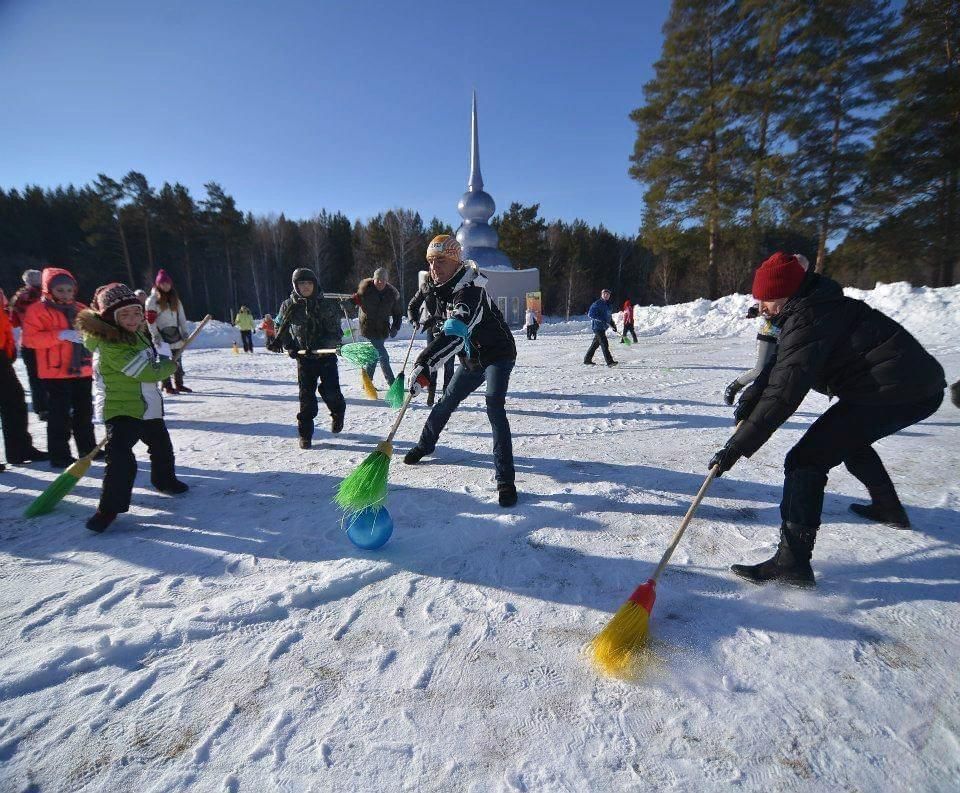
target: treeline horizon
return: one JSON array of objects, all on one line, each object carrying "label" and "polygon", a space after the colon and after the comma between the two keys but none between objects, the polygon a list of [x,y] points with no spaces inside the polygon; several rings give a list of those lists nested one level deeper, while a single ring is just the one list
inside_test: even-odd
[{"label": "treeline horizon", "polygon": [[[822,272],[847,285],[866,288],[881,280],[943,287],[957,283],[960,227],[960,0],[908,0],[898,15],[886,0],[673,0],[654,77],[642,89],[644,103],[629,115],[638,128],[628,174],[642,185],[644,208],[636,236],[614,234],[601,225],[542,218],[537,204],[512,203],[492,219],[503,250],[517,268],[539,268],[544,313],[569,316],[583,313],[604,286],[612,290],[616,303],[666,304],[749,291],[753,269],[774,250],[802,253]],[[207,182],[199,200],[180,182],[153,187],[144,174],[132,170],[118,180],[104,174],[82,187],[0,189],[0,286],[10,294],[24,269],[51,264],[71,267],[88,298],[96,286],[116,279],[146,289],[161,266],[172,274],[191,314],[229,319],[242,303],[259,313],[273,313],[290,290],[290,273],[299,266],[314,268],[325,292],[350,292],[377,267],[386,267],[405,302],[414,294],[429,239],[454,228],[437,218],[426,221],[415,208],[393,208],[364,221],[328,209],[302,220],[244,212],[218,182]]]}]

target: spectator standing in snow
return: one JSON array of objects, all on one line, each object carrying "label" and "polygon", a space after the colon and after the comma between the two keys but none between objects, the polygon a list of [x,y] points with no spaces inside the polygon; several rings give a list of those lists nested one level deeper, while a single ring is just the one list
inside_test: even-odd
[{"label": "spectator standing in snow", "polygon": [[80,311],[75,324],[83,333],[85,346],[95,355],[98,417],[104,421],[108,440],[105,449],[106,464],[100,501],[96,513],[87,520],[86,527],[95,532],[103,532],[119,514],[128,512],[137,469],[133,448],[140,440],[146,445],[151,462],[151,483],[159,491],[168,495],[182,494],[190,488],[176,478],[174,450],[163,417],[163,405],[158,383],[172,375],[176,368],[170,344],[163,342],[155,348],[144,324],[144,311],[136,294],[127,285],[112,283],[98,289],[93,302],[95,309]]},{"label": "spectator standing in snow", "polygon": [[[359,307],[359,324],[361,334],[366,337],[378,352],[380,366],[389,386],[393,383],[394,377],[385,343],[387,337],[394,338],[398,333],[402,318],[402,308],[399,292],[389,283],[387,270],[381,267],[375,270],[372,278],[361,280],[356,293],[351,296],[351,301]],[[376,367],[376,362],[366,366],[367,375],[372,377]]]},{"label": "spectator standing in snow", "polygon": [[331,433],[339,433],[343,428],[346,404],[340,388],[337,355],[333,354],[317,355],[314,350],[336,348],[341,344],[342,332],[337,305],[321,293],[317,277],[309,268],[299,268],[292,273],[293,291],[278,312],[277,322],[279,331],[270,348],[274,353],[284,350],[297,361],[300,411],[297,416],[300,449],[311,449],[315,418],[318,413],[318,391],[331,414]]},{"label": "spectator standing in snow", "polygon": [[[16,356],[16,348],[11,321],[5,312],[0,309],[0,416],[6,459],[10,464],[21,465],[30,461],[42,461],[48,459],[48,455],[33,446],[32,438],[28,431],[28,413],[23,389],[13,367]],[[0,472],[6,467],[0,463]]]},{"label": "spectator standing in snow", "polygon": [[92,451],[96,445],[93,423],[92,378],[91,356],[82,343],[82,336],[74,327],[76,317],[86,306],[76,301],[77,283],[71,272],[61,268],[45,268],[42,274],[42,297],[28,308],[23,319],[24,344],[37,351],[38,375],[44,384],[48,398],[47,445],[51,467],[66,468],[76,460],[70,453],[69,441],[72,433],[79,456],[84,456]]},{"label": "spectator standing in snow", "polygon": [[493,449],[499,504],[507,508],[517,503],[511,433],[505,409],[505,399],[517,354],[513,335],[483,286],[483,281],[474,263],[461,261],[461,247],[454,237],[444,234],[436,236],[429,244],[427,254],[430,276],[430,293],[424,303],[433,307],[439,332],[418,357],[411,375],[409,391],[415,396],[429,386],[430,376],[449,358],[458,355],[460,362],[443,398],[433,407],[426,421],[417,444],[403,457],[406,464],[417,464],[425,456],[433,453],[439,437],[454,411],[467,396],[486,381],[486,411],[493,433]]},{"label": "spectator standing in snow", "polygon": [[[756,360],[754,368],[743,373],[727,386],[724,392],[724,400],[727,405],[732,405],[737,393],[756,379],[776,354],[779,331],[779,326],[767,317],[760,317],[758,325]],[[806,257],[800,254],[793,254],[805,272],[809,269],[809,262]],[[748,310],[747,318],[759,318],[759,310],[757,306],[753,306]]]},{"label": "spectator standing in snow", "polygon": [[759,583],[774,579],[805,586],[815,583],[810,561],[819,526],[828,471],[841,463],[868,488],[872,504],[851,504],[851,510],[868,519],[905,529],[910,525],[892,482],[872,444],[933,414],[942,403],[945,384],[943,368],[901,325],[861,301],[845,297],[838,283],[804,269],[795,255],[776,253],[761,264],[754,277],[753,296],[760,301],[761,312],[780,328],[778,355],[743,394],[737,406],[736,419],[743,422],[728,442],[709,462],[722,475],[742,456],[751,457],[795,411],[811,388],[838,400],[814,423],[786,456],[779,545],[774,557],[758,565],[733,565],[735,574]]},{"label": "spectator standing in snow", "polygon": [[594,366],[593,357],[598,348],[601,349],[608,367],[616,366],[618,362],[614,360],[610,352],[606,334],[608,327],[616,331],[616,327],[612,318],[611,295],[609,289],[603,289],[600,298],[591,305],[588,312],[594,337],[582,363]]},{"label": "spectator standing in snow", "polygon": [[527,308],[525,316],[525,328],[528,341],[529,340],[536,340],[539,327],[539,323],[537,319],[537,313],[531,308]]},{"label": "spectator standing in snow", "polygon": [[[422,327],[427,334],[428,343],[434,341],[441,332],[440,328],[443,311],[438,308],[435,294],[431,287],[429,274],[408,305],[408,318],[413,328]],[[454,375],[455,363],[455,356],[450,356],[443,364],[443,386],[441,394],[441,400]],[[431,371],[426,406],[432,406],[435,402],[435,394],[439,376],[439,370]]]},{"label": "spectator standing in snow", "polygon": [[240,309],[235,319],[235,326],[240,330],[243,348],[244,352],[250,353],[254,353],[253,340],[253,334],[255,323],[249,308],[244,305]]},{"label": "spectator standing in snow", "polygon": [[[184,307],[174,286],[172,278],[164,269],[160,269],[157,274],[154,287],[146,302],[145,308],[146,318],[153,342],[156,347],[165,342],[175,351],[181,349],[189,335]],[[192,393],[192,390],[184,385],[184,374],[181,355],[176,357],[176,369],[172,383],[169,377],[163,382],[163,391],[168,394]]]},{"label": "spectator standing in snow", "polygon": [[265,345],[269,348],[274,341],[276,333],[276,326],[272,317],[270,314],[265,314],[261,322],[260,327],[264,334],[265,338]]},{"label": "spectator standing in snow", "polygon": [[[9,304],[9,317],[14,328],[22,327],[25,314],[29,307],[41,299],[41,270],[29,269],[22,274],[23,285],[14,295]],[[45,386],[38,374],[37,355],[36,351],[24,343],[25,334],[21,333],[20,353],[27,371],[33,412],[44,422],[47,417],[47,398]]]},{"label": "spectator standing in snow", "polygon": [[633,342],[637,342],[638,339],[634,329],[634,315],[632,303],[627,299],[623,305],[622,321],[623,325],[623,329],[621,337],[621,343],[625,343],[628,333],[632,336]]}]

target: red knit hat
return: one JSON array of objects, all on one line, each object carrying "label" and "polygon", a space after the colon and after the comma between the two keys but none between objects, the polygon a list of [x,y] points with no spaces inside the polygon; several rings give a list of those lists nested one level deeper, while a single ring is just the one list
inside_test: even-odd
[{"label": "red knit hat", "polygon": [[795,255],[782,252],[777,252],[764,261],[755,273],[752,289],[752,294],[757,300],[766,301],[788,298],[795,294],[806,276],[806,272]]}]

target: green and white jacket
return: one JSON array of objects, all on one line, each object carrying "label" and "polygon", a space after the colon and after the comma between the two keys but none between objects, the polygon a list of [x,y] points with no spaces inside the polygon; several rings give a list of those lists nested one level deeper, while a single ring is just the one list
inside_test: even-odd
[{"label": "green and white jacket", "polygon": [[173,375],[176,370],[176,362],[158,355],[145,330],[135,333],[129,333],[106,322],[91,310],[84,310],[77,316],[76,326],[84,335],[84,344],[94,355],[95,408],[98,420],[107,421],[120,415],[145,420],[163,418],[163,404],[158,383]]}]

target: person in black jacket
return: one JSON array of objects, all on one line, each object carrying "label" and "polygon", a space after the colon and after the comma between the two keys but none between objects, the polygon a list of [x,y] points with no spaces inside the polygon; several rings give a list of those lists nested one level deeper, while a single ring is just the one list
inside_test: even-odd
[{"label": "person in black jacket", "polygon": [[799,406],[810,388],[838,400],[815,422],[787,455],[781,510],[782,524],[779,548],[772,558],[758,565],[732,565],[733,573],[756,582],[778,579],[805,586],[816,583],[809,563],[819,527],[828,471],[841,463],[866,486],[873,503],[850,505],[861,516],[904,529],[910,526],[893,484],[872,444],[933,414],[941,404],[946,386],[943,368],[900,324],[863,302],[845,297],[838,283],[803,269],[795,256],[778,252],[765,261],[754,275],[753,294],[761,303],[761,312],[780,326],[778,353],[740,399],[735,416],[742,423],[728,442],[709,462],[721,474],[730,469],[741,456],[751,457]]},{"label": "person in black jacket", "polygon": [[[438,311],[435,297],[428,278],[420,287],[408,305],[408,318],[414,329],[423,328],[427,334],[428,342],[432,342],[441,332],[438,326]],[[441,393],[441,399],[445,395],[447,387],[453,378],[455,362],[455,357],[451,356],[443,363],[443,387]],[[428,388],[427,405],[432,406],[435,401],[435,394],[438,381],[438,370],[430,373],[430,383]]]},{"label": "person in black jacket", "polygon": [[426,421],[417,444],[404,457],[405,464],[415,464],[434,451],[437,441],[453,412],[466,397],[486,381],[486,407],[494,438],[494,457],[499,504],[505,508],[517,503],[511,433],[505,410],[505,398],[517,354],[513,336],[482,284],[480,275],[473,262],[462,262],[460,244],[450,235],[438,235],[429,244],[427,254],[431,280],[431,290],[424,303],[432,307],[440,332],[418,357],[411,375],[410,392],[415,396],[429,386],[430,376],[447,360],[458,354],[460,362],[443,398],[433,407]]},{"label": "person in black jacket", "polygon": [[319,393],[330,412],[332,433],[339,433],[343,427],[346,405],[340,386],[336,354],[314,354],[314,350],[336,348],[341,344],[342,332],[337,305],[321,293],[316,275],[308,268],[299,268],[292,274],[293,290],[278,312],[276,337],[267,345],[270,350],[276,352],[284,350],[297,361],[300,411],[297,416],[300,449],[311,448],[315,419],[318,413],[317,393]]}]

